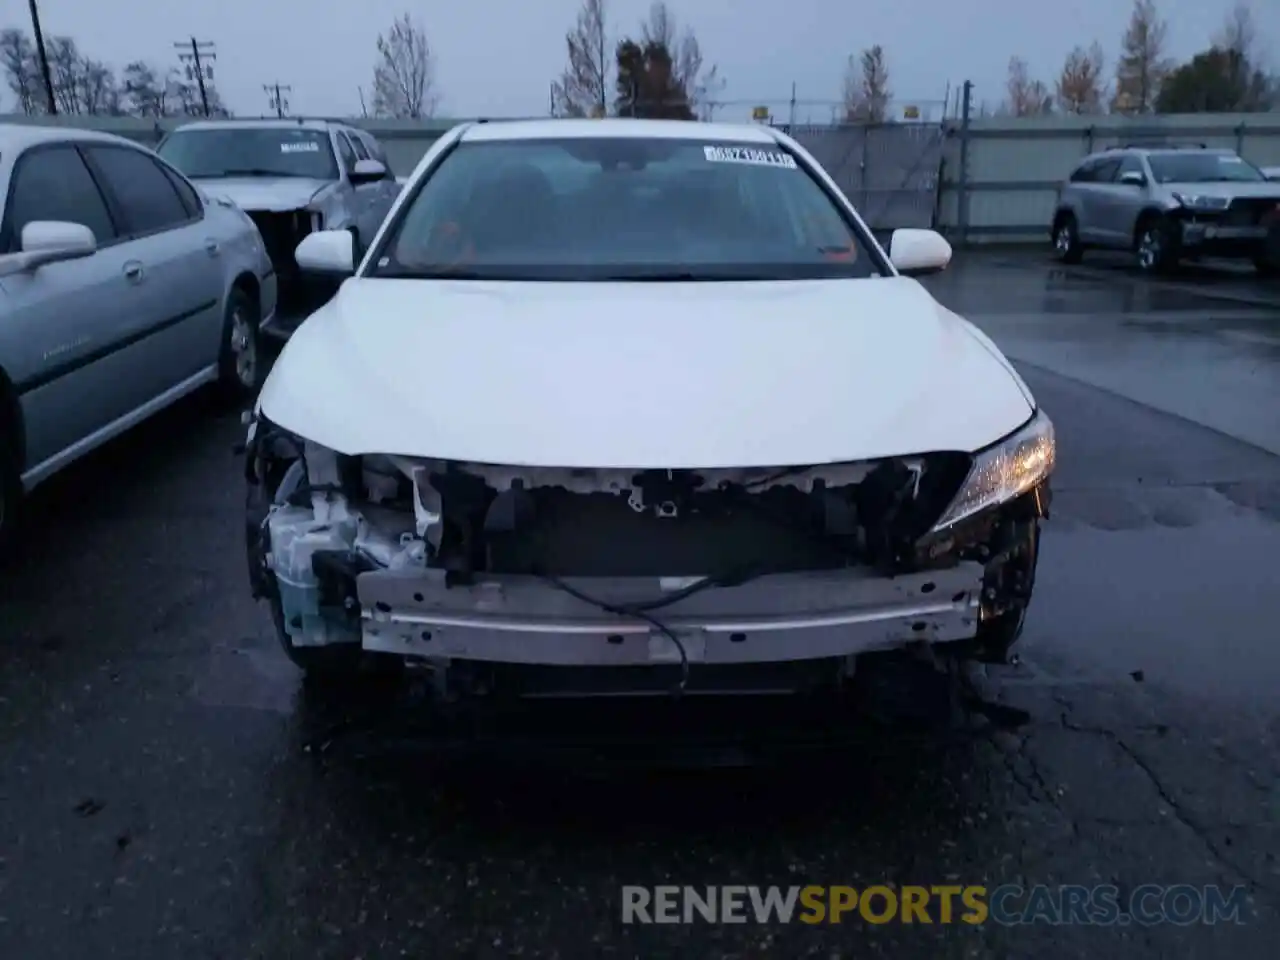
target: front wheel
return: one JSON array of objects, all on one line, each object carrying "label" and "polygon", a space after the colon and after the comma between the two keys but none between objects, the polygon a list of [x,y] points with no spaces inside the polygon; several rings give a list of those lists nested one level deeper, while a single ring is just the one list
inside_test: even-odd
[{"label": "front wheel", "polygon": [[1168,273],[1172,270],[1178,259],[1177,238],[1173,225],[1164,219],[1145,221],[1138,229],[1135,244],[1135,257],[1138,268],[1144,274]]},{"label": "front wheel", "polygon": [[1083,254],[1083,247],[1079,238],[1078,227],[1074,216],[1065,215],[1056,223],[1054,234],[1054,247],[1055,253],[1059,260],[1066,264],[1076,264],[1081,261]]},{"label": "front wheel", "polygon": [[243,288],[237,287],[231,291],[227,301],[219,360],[219,384],[229,397],[239,400],[251,400],[256,396],[265,379],[265,365],[262,361],[259,328],[259,306]]}]

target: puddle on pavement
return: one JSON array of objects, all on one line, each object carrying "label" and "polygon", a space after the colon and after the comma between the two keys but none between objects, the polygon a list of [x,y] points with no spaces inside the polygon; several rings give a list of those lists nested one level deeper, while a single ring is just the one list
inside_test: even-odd
[{"label": "puddle on pavement", "polygon": [[[1103,265],[1096,268],[1063,267],[1047,260],[979,257],[967,260],[962,253],[950,271],[922,281],[941,302],[958,311],[984,314],[1033,312],[1053,315],[1095,313],[1124,314],[1210,312],[1216,308],[1229,310],[1234,296],[1236,309],[1273,295],[1273,290],[1246,276],[1212,274],[1201,269],[1166,281],[1141,278],[1121,268]],[[1276,291],[1277,303],[1275,309],[1258,304],[1258,312],[1273,315],[1280,307],[1280,291]]]}]

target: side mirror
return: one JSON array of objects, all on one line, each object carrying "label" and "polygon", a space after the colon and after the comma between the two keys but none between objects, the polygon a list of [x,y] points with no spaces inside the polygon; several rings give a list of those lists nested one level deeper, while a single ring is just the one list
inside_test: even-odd
[{"label": "side mirror", "polygon": [[20,237],[21,252],[0,257],[0,276],[9,276],[34,271],[45,265],[92,256],[96,251],[96,240],[90,228],[78,223],[58,221],[32,221],[23,227]]},{"label": "side mirror", "polygon": [[388,171],[385,165],[379,161],[372,159],[359,159],[355,164],[348,177],[353,185],[361,185],[382,180],[387,177]]},{"label": "side mirror", "polygon": [[300,242],[295,251],[295,260],[302,271],[320,274],[348,276],[355,272],[354,237],[348,229],[336,229],[319,231],[308,235]]},{"label": "side mirror", "polygon": [[1126,185],[1139,186],[1145,186],[1147,182],[1146,176],[1140,172],[1129,171],[1122,174],[1119,178],[1119,183]]},{"label": "side mirror", "polygon": [[890,238],[889,251],[890,260],[899,273],[908,276],[918,276],[940,272],[946,268],[952,256],[952,248],[948,241],[935,231],[927,229],[906,228],[894,230]]}]

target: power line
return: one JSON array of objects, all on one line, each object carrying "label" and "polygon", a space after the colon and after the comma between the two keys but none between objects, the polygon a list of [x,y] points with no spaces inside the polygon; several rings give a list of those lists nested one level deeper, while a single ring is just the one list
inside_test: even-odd
[{"label": "power line", "polygon": [[290,106],[289,101],[283,94],[292,92],[292,86],[277,83],[270,84],[262,84],[263,88],[268,96],[268,107],[276,112],[277,117],[282,119],[288,114]]},{"label": "power line", "polygon": [[175,42],[174,46],[178,51],[178,58],[185,66],[185,70],[188,80],[196,79],[200,94],[202,110],[205,117],[210,116],[208,97],[205,81],[207,76],[209,80],[213,80],[213,70],[211,64],[207,62],[216,60],[215,44],[210,41],[200,41],[192,35],[187,41]]}]

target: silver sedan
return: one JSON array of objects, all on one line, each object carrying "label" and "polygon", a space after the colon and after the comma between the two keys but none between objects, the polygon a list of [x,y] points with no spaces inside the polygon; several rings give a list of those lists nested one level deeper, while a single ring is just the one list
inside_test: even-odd
[{"label": "silver sedan", "polygon": [[232,204],[207,197],[154,153],[125,138],[62,127],[0,124],[0,417],[0,550],[12,535],[22,494],[87,452],[205,384],[217,382],[231,394],[255,395],[265,372],[258,352],[258,330],[276,310],[276,278],[253,221]]}]

